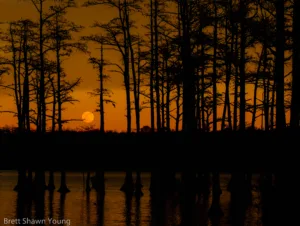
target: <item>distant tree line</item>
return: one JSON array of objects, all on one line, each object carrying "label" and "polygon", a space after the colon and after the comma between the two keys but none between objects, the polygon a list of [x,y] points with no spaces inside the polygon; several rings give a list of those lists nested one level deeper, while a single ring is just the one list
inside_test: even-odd
[{"label": "distant tree line", "polygon": [[[195,130],[212,131],[228,129],[233,130],[244,130],[248,127],[253,128],[260,127],[266,130],[281,129],[287,126],[298,127],[300,112],[299,43],[300,33],[299,16],[295,13],[299,6],[299,1],[283,0],[261,0],[257,1],[241,0],[180,0],[90,0],[85,2],[82,7],[92,7],[96,5],[106,5],[118,13],[106,23],[96,22],[91,26],[100,30],[95,34],[81,37],[80,41],[73,41],[72,33],[79,32],[82,28],[67,20],[66,15],[68,8],[76,6],[74,0],[66,0],[53,3],[48,10],[43,6],[48,0],[30,0],[39,17],[38,22],[25,19],[8,23],[8,30],[1,32],[1,39],[7,43],[0,49],[6,54],[1,59],[0,74],[8,73],[14,78],[12,84],[0,84],[6,88],[12,90],[16,105],[19,131],[29,130],[31,124],[35,124],[38,131],[45,132],[48,120],[52,121],[52,131],[62,131],[62,125],[68,120],[62,120],[63,104],[76,101],[72,98],[71,93],[75,87],[79,85],[80,79],[69,82],[63,68],[63,58],[70,55],[76,49],[87,53],[86,42],[93,42],[99,44],[99,57],[90,57],[89,61],[98,71],[99,87],[90,93],[98,97],[98,110],[100,114],[100,130],[105,132],[105,104],[115,104],[105,82],[110,76],[104,73],[104,67],[114,68],[110,72],[123,74],[126,103],[127,132],[131,132],[134,117],[136,131],[141,132],[140,114],[145,107],[150,109],[149,127],[151,131],[171,131],[171,121],[175,121],[175,130],[191,131]],[[122,61],[110,62],[105,60],[106,49],[119,51]],[[137,15],[147,18],[148,23],[139,28],[135,19]],[[256,122],[260,117],[261,125]]]}]

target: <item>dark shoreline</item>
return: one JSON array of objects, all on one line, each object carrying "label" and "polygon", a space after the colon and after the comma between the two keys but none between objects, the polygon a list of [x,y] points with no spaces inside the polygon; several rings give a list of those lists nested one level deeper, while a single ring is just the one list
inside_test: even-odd
[{"label": "dark shoreline", "polygon": [[282,164],[283,158],[288,158],[291,164],[295,158],[290,153],[298,154],[294,150],[299,147],[300,130],[287,129],[283,131],[253,131],[249,130],[244,132],[223,131],[214,133],[197,132],[188,134],[180,132],[144,133],[133,133],[129,134],[123,133],[77,132],[47,133],[43,135],[38,133],[18,134],[0,133],[0,154],[1,162],[0,169],[15,169],[23,165],[41,168],[48,168],[77,170],[101,168],[108,170],[123,170],[127,168],[134,168],[148,171],[154,168],[172,168],[178,170],[192,168],[223,171],[242,170],[258,171],[265,170],[274,171],[278,168],[287,169]]}]

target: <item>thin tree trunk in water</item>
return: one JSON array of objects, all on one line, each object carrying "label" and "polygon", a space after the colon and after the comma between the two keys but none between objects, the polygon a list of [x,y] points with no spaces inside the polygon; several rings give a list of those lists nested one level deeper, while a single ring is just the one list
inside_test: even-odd
[{"label": "thin tree trunk in water", "polygon": [[23,101],[22,118],[24,119],[26,131],[29,132],[30,132],[30,128],[29,105],[29,73],[28,54],[28,47],[27,38],[28,26],[27,22],[24,22],[24,36],[23,47],[24,67],[24,75],[23,94]]},{"label": "thin tree trunk in water", "polygon": [[227,109],[226,98],[226,92],[229,92],[227,90],[227,86],[225,89],[225,100],[223,109],[222,118],[221,126],[221,130],[224,130],[225,128],[226,114]]},{"label": "thin tree trunk in water", "polygon": [[140,107],[137,90],[137,80],[135,68],[135,58],[132,41],[131,39],[130,26],[129,16],[128,7],[126,2],[125,0],[124,13],[125,19],[128,44],[129,51],[130,57],[131,67],[132,73],[133,87],[134,101],[136,121],[136,131],[139,132],[140,132]]},{"label": "thin tree trunk in water", "polygon": [[300,72],[300,68],[299,64],[300,60],[300,16],[298,12],[296,11],[300,9],[300,2],[298,1],[294,1],[293,16],[293,50],[292,71],[292,96],[291,103],[290,122],[290,126],[294,128],[295,128],[299,127],[300,113],[300,78],[299,76]]},{"label": "thin tree trunk in water", "polygon": [[[181,87],[181,74],[177,77],[176,84],[176,89],[177,93],[176,100],[176,132],[180,131],[179,130],[180,117],[181,117],[180,109],[181,109],[180,105]],[[180,12],[180,8],[178,3],[177,11],[177,15],[178,27],[177,26],[178,32],[178,36],[181,37],[181,29]],[[178,52],[180,52],[180,45],[178,45]]]},{"label": "thin tree trunk in water", "polygon": [[[225,126],[226,112],[227,109],[227,114],[228,120],[227,118],[228,123],[228,127],[231,131],[232,127],[231,122],[231,118],[230,93],[230,89],[231,71],[232,57],[233,47],[233,43],[234,37],[232,33],[231,48],[229,53],[228,51],[227,54],[228,57],[230,52],[230,56],[230,57],[226,59],[225,65],[226,67],[226,72],[225,91],[225,101],[224,106],[222,119],[222,123],[221,130],[224,130]],[[228,19],[226,19],[225,34],[225,41],[226,41],[225,45],[228,46],[228,37],[229,39],[228,32]]]},{"label": "thin tree trunk in water", "polygon": [[49,172],[49,180],[48,187],[47,187],[49,191],[51,191],[55,190],[54,177],[54,172],[55,171],[51,170]]},{"label": "thin tree trunk in water", "polygon": [[[169,58],[167,58],[166,61],[166,78],[165,77],[166,83],[166,104],[165,106],[166,110],[165,115],[166,127],[169,132],[170,130],[170,102],[171,88],[169,70],[168,64]],[[169,45],[167,50],[168,52],[169,50]]]},{"label": "thin tree trunk in water", "polygon": [[[207,131],[209,124],[208,126],[205,122],[205,76],[204,78],[205,72],[205,63],[204,59],[205,55],[205,48],[204,41],[201,45],[201,56],[203,60],[202,59],[201,76],[201,112],[202,126],[204,131]],[[201,23],[201,31],[204,32],[204,29]]]},{"label": "thin tree trunk in water", "polygon": [[191,65],[191,56],[190,23],[189,13],[190,9],[190,4],[188,0],[183,0],[185,1],[180,1],[181,17],[183,36],[182,44],[181,48],[183,72],[183,131],[188,132],[194,131],[197,127],[195,115],[195,76],[194,72],[193,65]]},{"label": "thin tree trunk in water", "polygon": [[61,90],[61,64],[60,55],[61,47],[59,31],[59,24],[58,19],[59,15],[57,14],[55,18],[56,26],[56,63],[57,69],[56,67],[57,73],[57,95],[58,113],[58,121],[57,119],[58,127],[58,131],[61,132],[62,130],[62,109]]},{"label": "thin tree trunk in water", "polygon": [[266,82],[266,78],[264,76],[263,81],[264,90],[263,101],[263,107],[264,111],[263,109],[264,115],[264,128],[266,131],[269,130],[269,103],[268,94],[269,90],[268,90]]},{"label": "thin tree trunk in water", "polygon": [[264,57],[264,52],[266,51],[265,47],[263,47],[261,53],[260,57],[256,74],[255,81],[254,90],[254,94],[253,100],[254,102],[253,107],[252,122],[252,126],[251,124],[252,129],[255,129],[256,116],[257,106],[257,93],[259,80],[261,65],[262,62]]},{"label": "thin tree trunk in water", "polygon": [[170,99],[171,91],[170,83],[169,74],[167,74],[167,82],[166,87],[167,85],[166,96],[166,127],[168,130],[169,131],[171,130],[170,121],[170,105],[171,103]]},{"label": "thin tree trunk in water", "polygon": [[[161,78],[161,122],[162,120],[161,124],[161,128],[163,129],[164,132],[165,126],[165,81],[164,83],[165,79],[165,74],[164,72]],[[166,69],[166,64],[165,66],[166,60],[167,59],[163,59],[162,62],[163,67],[162,69],[163,73]]]},{"label": "thin tree trunk in water", "polygon": [[12,63],[13,71],[14,89],[14,96],[17,110],[18,126],[18,130],[21,131],[22,129],[21,109],[21,97],[19,94],[18,74],[19,73],[17,65],[18,60],[17,57],[17,48],[15,45],[15,43],[12,24],[10,24],[10,36],[11,40],[12,56],[13,61]]},{"label": "thin tree trunk in water", "polygon": [[214,43],[213,62],[213,75],[212,79],[213,91],[213,132],[216,132],[217,130],[217,47],[218,42],[217,37],[218,39],[217,32],[218,27],[217,10],[217,5],[215,0],[214,2],[214,30],[213,35]]},{"label": "thin tree trunk in water", "polygon": [[206,111],[206,120],[207,132],[211,131],[210,130],[210,113],[209,115],[208,111]]},{"label": "thin tree trunk in water", "polygon": [[126,172],[125,180],[123,185],[120,190],[126,193],[127,194],[132,194],[134,191],[134,185],[132,175],[132,171],[128,170]]},{"label": "thin tree trunk in water", "polygon": [[[270,99],[269,97],[270,89],[269,91],[270,85],[270,77],[268,73],[268,78],[266,77],[267,73],[267,58],[268,54],[266,50],[264,53],[264,61],[263,65],[264,69],[263,83],[264,89],[264,98],[263,102],[264,112],[265,122],[265,126],[264,126],[266,131],[270,130],[269,129],[269,109],[270,105],[269,100]],[[267,51],[267,48],[266,49]]]},{"label": "thin tree trunk in water", "polygon": [[153,0],[150,0],[150,43],[151,47],[150,52],[151,56],[150,77],[150,108],[151,130],[153,133],[155,128],[155,124],[154,119],[155,121],[154,114],[154,89],[153,85],[154,71],[154,49],[153,30]]},{"label": "thin tree trunk in water", "polygon": [[105,114],[104,109],[104,86],[103,69],[104,65],[103,52],[103,44],[101,44],[100,55],[99,75],[100,89],[99,97],[100,97],[99,105],[100,109],[100,132],[104,133],[105,129],[105,125],[104,114]]},{"label": "thin tree trunk in water", "polygon": [[36,97],[37,112],[36,119],[36,131],[39,132],[41,131],[41,106],[40,102],[39,91],[38,93],[39,87],[37,83],[38,88],[37,86]]},{"label": "thin tree trunk in water", "polygon": [[45,1],[39,1],[40,5],[39,12],[39,24],[39,47],[40,67],[40,79],[39,83],[40,83],[39,91],[40,103],[39,101],[40,107],[40,111],[41,115],[40,120],[41,125],[40,132],[44,133],[45,131],[46,133],[46,111],[45,92],[45,79],[44,60],[44,38],[43,27],[44,23],[43,14],[43,2]]},{"label": "thin tree trunk in water", "polygon": [[246,86],[245,71],[245,67],[246,59],[245,61],[246,37],[245,23],[246,9],[245,3],[244,1],[240,1],[240,8],[241,14],[242,16],[240,25],[241,29],[240,52],[240,121],[239,128],[241,131],[245,130],[246,124],[246,117],[245,119],[246,113],[246,98],[245,100],[246,92]]},{"label": "thin tree trunk in water", "polygon": [[56,94],[57,92],[55,88],[54,79],[51,79],[51,83],[53,95],[52,111],[52,132],[55,132],[56,128]]},{"label": "thin tree trunk in water", "polygon": [[179,130],[180,116],[181,118],[180,111],[181,107],[180,106],[180,100],[181,88],[179,83],[177,83],[176,86],[177,93],[176,100],[176,123],[175,128],[176,126],[176,132],[180,131]]},{"label": "thin tree trunk in water", "polygon": [[130,133],[131,131],[131,106],[130,89],[130,85],[129,76],[128,67],[125,71],[126,74],[124,80],[126,92],[126,106],[127,110],[126,108],[127,113],[126,118],[127,116],[127,133]]},{"label": "thin tree trunk in water", "polygon": [[159,80],[160,82],[159,75],[159,65],[158,42],[158,7],[159,5],[158,0],[154,0],[154,32],[155,40],[154,38],[155,47],[154,51],[155,67],[155,85],[156,101],[156,105],[157,123],[157,130],[158,132],[161,128],[160,106],[160,94],[159,85],[160,87]]},{"label": "thin tree trunk in water", "polygon": [[276,129],[281,129],[285,128],[286,124],[285,116],[284,95],[284,61],[285,39],[285,32],[284,27],[285,29],[284,23],[285,19],[284,16],[284,1],[280,0],[276,0],[275,2],[276,14],[276,40],[275,73],[275,77],[274,77],[276,92]]},{"label": "thin tree trunk in water", "polygon": [[270,117],[271,119],[271,124],[270,122],[271,126],[271,129],[274,130],[275,125],[274,120],[275,116],[274,118],[275,103],[275,82],[273,82],[272,87],[272,99],[271,106],[271,110],[270,114],[271,113]]},{"label": "thin tree trunk in water", "polygon": [[[17,88],[19,99],[18,117],[19,123],[19,131],[23,132],[24,130],[24,121],[22,115],[23,101],[22,103],[23,98],[22,94],[21,73],[21,61],[22,51],[19,51],[18,58],[18,65],[17,82]],[[21,37],[19,49],[23,48],[22,47],[23,37]]]},{"label": "thin tree trunk in water", "polygon": [[66,173],[63,169],[61,172],[61,184],[59,189],[58,192],[63,193],[67,193],[71,191],[67,188],[66,179]]},{"label": "thin tree trunk in water", "polygon": [[200,81],[199,69],[197,69],[197,74],[196,72],[197,77],[196,84],[196,113],[197,129],[201,130],[201,113],[200,102],[201,100],[200,95],[201,97]]},{"label": "thin tree trunk in water", "polygon": [[[238,116],[238,92],[239,94],[238,89],[239,79],[239,73],[237,64],[235,64],[235,79],[234,96],[234,106],[233,119],[234,117],[233,126],[235,131],[237,130]],[[238,35],[236,34],[235,41],[235,62],[237,61],[239,53],[238,48]],[[238,33],[238,29],[236,29],[236,33],[237,33]]]},{"label": "thin tree trunk in water", "polygon": [[[230,86],[230,83],[232,72],[233,52],[234,54],[234,30],[232,18],[230,19],[231,29],[231,39],[230,56],[230,61],[228,66],[229,66],[228,70],[229,84]],[[230,90],[228,90],[228,115],[228,119],[229,129],[232,130],[232,117],[231,112],[230,95]],[[231,15],[232,13],[232,0],[230,0],[230,6],[229,4],[230,10]]]},{"label": "thin tree trunk in water", "polygon": [[141,110],[140,105],[140,96],[141,90],[140,92],[141,84],[141,67],[142,69],[141,64],[141,44],[139,39],[138,46],[138,55],[137,72],[137,93],[136,100],[138,104],[139,111],[138,113],[138,117],[135,119],[139,122],[138,123],[140,129],[140,114]]},{"label": "thin tree trunk in water", "polygon": [[127,129],[127,133],[131,133],[131,103],[130,90],[130,86],[129,59],[129,52],[128,39],[126,29],[126,24],[124,24],[125,16],[123,11],[122,13],[123,7],[119,6],[118,10],[119,14],[119,17],[122,22],[122,28],[124,43],[124,54],[123,58],[124,66],[124,81],[126,97],[126,105]]}]

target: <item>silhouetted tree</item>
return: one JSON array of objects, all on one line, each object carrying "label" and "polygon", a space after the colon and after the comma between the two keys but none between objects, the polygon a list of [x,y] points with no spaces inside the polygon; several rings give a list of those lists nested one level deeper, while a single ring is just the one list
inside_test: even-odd
[{"label": "silhouetted tree", "polygon": [[284,88],[285,84],[284,80],[285,76],[284,71],[284,62],[285,56],[284,58],[285,44],[285,18],[284,14],[285,10],[285,1],[281,0],[275,0],[276,20],[276,43],[275,66],[275,75],[274,79],[276,92],[276,128],[279,129],[285,128],[286,124],[285,115],[285,105]]},{"label": "silhouetted tree", "polygon": [[300,2],[298,1],[294,1],[293,10],[293,49],[292,70],[292,96],[291,105],[290,126],[293,127],[299,127],[300,113],[300,96],[299,92],[300,88],[300,79],[299,75],[300,71],[300,66],[298,62],[300,62],[300,29],[299,31],[300,23],[300,17],[299,13],[295,13],[298,11],[296,10],[300,8]]},{"label": "silhouetted tree", "polygon": [[[67,102],[65,98],[66,94],[70,91],[75,87],[79,85],[80,79],[76,79],[76,81],[72,83],[68,84],[62,80],[67,76],[63,72],[62,63],[62,59],[65,55],[69,57],[72,53],[74,49],[79,50],[86,52],[86,47],[84,43],[80,42],[74,42],[72,39],[72,34],[80,32],[83,27],[75,24],[69,21],[65,18],[67,7],[76,6],[69,2],[70,5],[66,6],[54,6],[50,8],[50,12],[54,14],[47,24],[47,33],[53,38],[50,42],[50,48],[55,52],[56,60],[55,59],[56,67],[56,71],[57,78],[55,79],[56,83],[56,88],[53,94],[55,102],[56,103],[52,105],[55,109],[55,104],[57,104],[57,114],[54,108],[53,114],[57,116],[58,131],[61,132],[63,124],[62,115],[62,107],[63,103]],[[73,101],[68,100],[69,103]]]},{"label": "silhouetted tree", "polygon": [[[137,100],[136,73],[134,63],[134,59],[133,44],[135,37],[131,32],[131,29],[134,25],[134,21],[131,20],[131,15],[140,9],[139,2],[141,1],[123,0],[122,1],[116,0],[99,0],[95,1],[86,1],[84,6],[91,6],[104,4],[109,6],[113,8],[118,11],[118,16],[112,19],[107,23],[95,23],[93,27],[99,27],[105,32],[104,39],[105,40],[103,44],[117,49],[121,54],[123,63],[123,67],[118,64],[114,64],[118,69],[114,71],[123,74],[126,94],[126,98],[127,112],[126,116],[127,118],[127,132],[130,133],[131,131],[131,99],[130,95],[131,85],[130,80],[131,82],[130,70],[131,68],[132,74],[133,88],[134,98],[136,113],[136,117],[139,117],[139,110]],[[136,120],[137,128],[139,128],[139,120]]]},{"label": "silhouetted tree", "polygon": [[114,101],[110,99],[112,92],[112,91],[106,88],[105,87],[105,81],[109,79],[110,77],[104,73],[104,67],[110,64],[104,60],[104,45],[103,47],[105,40],[101,35],[93,35],[91,36],[83,36],[82,39],[88,41],[92,41],[98,44],[100,44],[100,58],[92,57],[89,58],[89,63],[91,63],[92,64],[94,68],[98,69],[98,74],[99,88],[95,89],[94,91],[90,93],[93,96],[99,96],[99,104],[98,102],[99,109],[96,110],[100,112],[100,132],[104,132],[105,130],[105,117],[104,105],[105,103],[109,103],[113,105],[115,108],[115,103]]},{"label": "silhouetted tree", "polygon": [[17,116],[18,120],[18,127],[19,131],[30,131],[30,111],[29,107],[30,101],[30,96],[29,77],[31,76],[33,67],[30,63],[34,57],[32,52],[35,48],[34,42],[36,24],[29,20],[20,20],[18,21],[10,22],[9,27],[7,32],[2,32],[2,36],[1,39],[7,43],[0,49],[6,53],[10,53],[8,57],[1,57],[1,64],[7,66],[3,68],[6,73],[12,72],[13,76],[13,84],[1,84],[1,86],[12,91],[16,106],[16,112],[12,112]]},{"label": "silhouetted tree", "polygon": [[[39,42],[39,94],[38,117],[41,124],[38,124],[38,131],[42,132],[46,132],[46,101],[45,94],[46,96],[45,79],[45,71],[44,67],[45,61],[45,57],[47,50],[45,50],[45,45],[48,39],[46,38],[45,29],[50,20],[58,14],[56,13],[62,12],[68,8],[76,6],[74,0],[66,0],[60,1],[60,4],[56,6],[51,5],[48,12],[45,12],[45,5],[46,1],[49,2],[49,0],[30,0],[37,12],[39,16],[39,36],[38,34]],[[50,10],[56,8],[55,12]]]}]

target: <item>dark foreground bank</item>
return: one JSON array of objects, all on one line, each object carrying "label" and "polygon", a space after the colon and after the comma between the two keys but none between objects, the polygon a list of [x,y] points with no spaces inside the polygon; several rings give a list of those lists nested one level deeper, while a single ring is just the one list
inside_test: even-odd
[{"label": "dark foreground bank", "polygon": [[283,131],[247,131],[243,132],[225,131],[214,133],[197,132],[188,134],[181,132],[147,133],[131,133],[133,134],[119,133],[76,132],[48,133],[44,134],[32,133],[25,134],[5,133],[0,134],[0,147],[1,169],[14,169],[22,165],[36,167],[73,169],[72,170],[103,168],[109,170],[122,170],[126,168],[137,168],[145,170],[149,170],[154,167],[167,167],[181,170],[188,167],[195,168],[202,168],[212,170],[230,171],[236,169],[234,168],[254,171],[267,170],[273,170],[277,168],[287,169],[283,162],[286,157],[289,166],[293,166],[295,150],[299,149],[300,137],[300,131],[288,129]]}]

